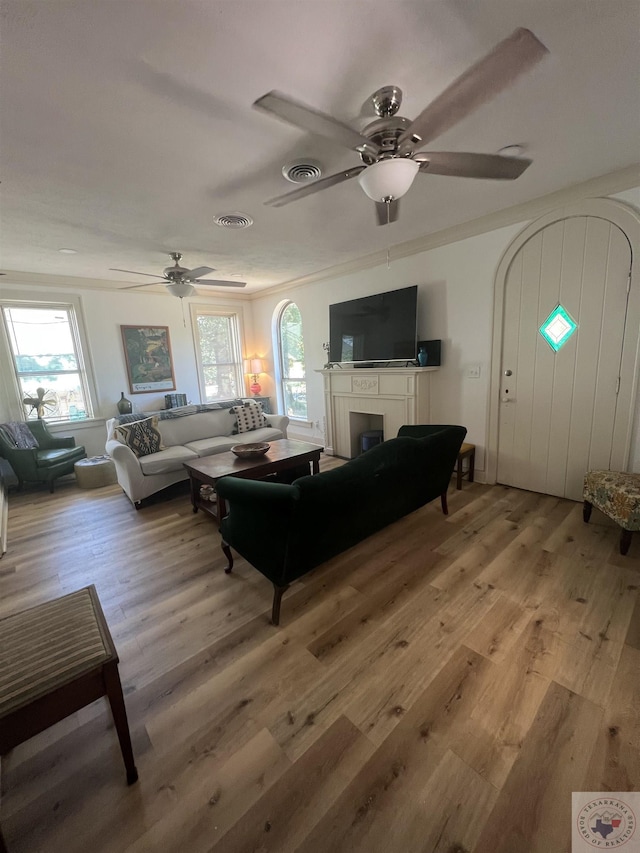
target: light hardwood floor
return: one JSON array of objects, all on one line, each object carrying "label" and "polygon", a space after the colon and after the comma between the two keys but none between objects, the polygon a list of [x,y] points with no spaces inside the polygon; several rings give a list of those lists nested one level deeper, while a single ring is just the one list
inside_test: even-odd
[{"label": "light hardwood floor", "polygon": [[[129,789],[110,717],[103,699],[21,746],[3,761],[2,821],[11,853],[139,853],[143,851],[303,853],[565,853],[570,850],[571,791],[639,790],[640,779],[640,536],[635,537],[626,559],[617,553],[618,530],[595,510],[590,525],[583,524],[580,504],[503,487],[471,484],[449,492],[449,517],[433,502],[309,574],[283,597],[281,628],[270,626],[271,586],[240,558],[231,577],[225,575],[216,524],[201,513],[193,516],[185,488],[137,513],[116,486],[85,492],[63,481],[53,496],[35,489],[10,496],[8,552],[0,562],[0,616],[95,582],[117,646],[140,781]],[[317,536],[330,535],[319,517]]]}]

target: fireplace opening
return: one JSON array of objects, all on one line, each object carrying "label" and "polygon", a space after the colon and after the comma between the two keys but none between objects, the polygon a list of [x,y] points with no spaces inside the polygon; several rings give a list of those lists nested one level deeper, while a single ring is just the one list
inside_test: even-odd
[{"label": "fireplace opening", "polygon": [[[384,440],[384,416],[381,414],[349,411],[349,417],[350,439],[350,458],[356,457],[380,441]],[[379,433],[379,439],[375,436],[365,436],[364,433]]]}]

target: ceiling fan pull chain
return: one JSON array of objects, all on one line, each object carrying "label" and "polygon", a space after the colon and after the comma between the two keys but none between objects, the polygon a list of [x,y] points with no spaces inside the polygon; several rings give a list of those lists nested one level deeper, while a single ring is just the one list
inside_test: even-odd
[{"label": "ceiling fan pull chain", "polygon": [[[387,221],[387,227],[390,223],[390,205],[392,200],[391,197],[386,197],[388,198],[384,199],[386,205]],[[387,269],[390,270],[390,248],[388,240],[387,251]]]}]

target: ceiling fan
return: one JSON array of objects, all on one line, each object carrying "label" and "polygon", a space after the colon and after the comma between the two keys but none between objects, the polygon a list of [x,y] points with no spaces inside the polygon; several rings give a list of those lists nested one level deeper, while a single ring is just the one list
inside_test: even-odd
[{"label": "ceiling fan", "polygon": [[431,152],[418,150],[459,122],[483,104],[514,83],[516,78],[534,66],[549,52],[529,29],[518,28],[453,82],[412,121],[397,114],[402,100],[402,91],[396,86],[382,87],[371,98],[377,118],[360,132],[329,115],[306,106],[274,90],[255,101],[253,106],[305,130],[324,136],[357,152],[363,163],[269,200],[264,204],[279,207],[357,176],[362,189],[375,202],[378,225],[387,224],[398,219],[398,199],[409,190],[417,173],[491,179],[512,180],[520,176],[532,161],[526,158],[463,152]]},{"label": "ceiling fan", "polygon": [[[214,272],[214,269],[207,266],[202,266],[191,270],[179,265],[183,255],[179,252],[174,252],[169,255],[174,262],[174,266],[169,266],[164,269],[161,275],[153,275],[141,272],[112,268],[111,271],[116,271],[138,275],[143,275],[165,281],[168,292],[177,297],[182,298],[192,295],[195,291],[194,284],[200,286],[246,287],[246,282],[223,280],[204,280],[199,277]],[[150,286],[154,283],[143,284],[127,286],[120,289],[133,289]]]}]

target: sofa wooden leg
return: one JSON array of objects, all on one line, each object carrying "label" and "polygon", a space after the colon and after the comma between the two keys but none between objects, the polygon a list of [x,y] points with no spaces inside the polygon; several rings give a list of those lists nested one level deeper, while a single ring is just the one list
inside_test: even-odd
[{"label": "sofa wooden leg", "polygon": [[590,519],[593,506],[591,502],[584,500],[583,505],[583,522],[588,523]]},{"label": "sofa wooden leg", "polygon": [[632,535],[632,531],[624,529],[622,529],[620,539],[619,549],[621,555],[626,555],[629,549],[631,542]]},{"label": "sofa wooden leg", "polygon": [[274,594],[272,608],[272,616],[271,621],[273,625],[278,626],[280,618],[280,609],[282,596],[285,591],[289,588],[288,584],[284,586],[280,587],[274,584]]},{"label": "sofa wooden leg", "polygon": [[443,514],[448,515],[447,493],[445,492],[441,494],[441,502]]},{"label": "sofa wooden leg", "polygon": [[50,488],[49,490],[52,495],[54,492],[54,480],[51,480],[50,483]]},{"label": "sofa wooden leg", "polygon": [[232,571],[233,565],[233,557],[230,546],[223,539],[221,545],[223,552],[227,558],[228,564],[224,571],[228,574]]}]

